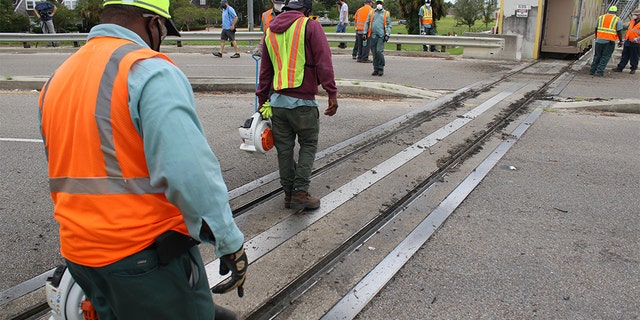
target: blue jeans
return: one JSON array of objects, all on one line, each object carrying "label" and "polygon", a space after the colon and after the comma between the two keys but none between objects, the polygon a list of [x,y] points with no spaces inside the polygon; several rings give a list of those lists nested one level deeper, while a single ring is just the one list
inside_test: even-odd
[{"label": "blue jeans", "polygon": [[596,41],[594,52],[594,58],[590,68],[590,74],[596,74],[601,75],[603,74],[615,48],[615,41],[610,41],[606,43],[597,43]]},{"label": "blue jeans", "polygon": [[[336,28],[336,33],[345,33],[346,31],[347,23],[343,24],[339,22]],[[339,47],[344,48],[346,48],[346,43],[342,43],[344,42],[340,43]]]}]

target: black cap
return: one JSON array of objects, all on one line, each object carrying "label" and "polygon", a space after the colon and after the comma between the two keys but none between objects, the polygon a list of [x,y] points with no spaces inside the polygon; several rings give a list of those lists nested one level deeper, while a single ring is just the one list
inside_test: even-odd
[{"label": "black cap", "polygon": [[312,10],[312,0],[290,0],[288,4],[284,6],[283,10],[297,10],[302,8],[306,8],[310,10]]}]

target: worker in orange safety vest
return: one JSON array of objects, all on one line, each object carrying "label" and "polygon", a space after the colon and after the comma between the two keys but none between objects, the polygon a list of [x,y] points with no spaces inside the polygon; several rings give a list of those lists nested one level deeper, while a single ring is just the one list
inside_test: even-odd
[{"label": "worker in orange safety vest", "polygon": [[367,20],[372,9],[372,0],[366,0],[360,8],[355,12],[354,17],[354,21],[356,33],[356,39],[354,47],[352,53],[352,58],[357,60],[357,62],[361,62],[363,63],[370,62],[369,57],[369,52],[370,50],[368,42],[363,40],[364,31],[364,27]]},{"label": "worker in orange safety vest", "polygon": [[603,76],[604,72],[614,50],[615,50],[616,40],[618,40],[618,46],[622,47],[622,23],[616,15],[618,10],[617,6],[611,6],[606,14],[599,16],[596,31],[596,39],[595,43],[594,56],[590,69],[590,75]]},{"label": "worker in orange safety vest", "polygon": [[632,11],[631,20],[626,33],[620,63],[612,70],[616,72],[622,72],[626,66],[630,61],[630,74],[635,74],[640,56],[640,10]]},{"label": "worker in orange safety vest", "polygon": [[248,265],[247,256],[244,252],[244,236],[234,221],[220,165],[209,145],[197,116],[192,88],[187,78],[167,56],[158,51],[166,35],[181,36],[169,15],[169,0],[105,0],[101,15],[102,23],[92,28],[86,44],[66,60],[43,86],[38,100],[40,128],[47,158],[50,194],[53,201],[53,215],[59,225],[60,250],[68,270],[94,307],[100,319],[219,319],[222,308],[214,306],[205,268],[197,244],[206,242],[215,247],[216,255],[231,278],[212,290],[219,293],[237,290],[241,295]]},{"label": "worker in orange safety vest", "polygon": [[262,56],[262,49],[264,41],[264,33],[269,27],[270,23],[277,15],[281,13],[284,6],[285,6],[286,0],[271,0],[272,4],[272,8],[265,11],[261,15],[261,25],[260,29],[263,33],[263,37],[261,38],[260,42],[253,51],[253,55],[258,56]]},{"label": "worker in orange safety vest", "polygon": [[[425,5],[421,6],[418,14],[420,27],[419,29],[421,35],[436,35],[435,29],[435,25],[433,21],[433,9],[431,6],[431,0],[425,0]],[[424,45],[423,48],[424,51],[428,51],[435,52],[435,45]]]}]

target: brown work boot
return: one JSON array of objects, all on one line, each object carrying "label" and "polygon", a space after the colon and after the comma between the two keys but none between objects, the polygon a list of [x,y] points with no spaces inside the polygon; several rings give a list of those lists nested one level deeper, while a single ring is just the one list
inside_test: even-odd
[{"label": "brown work boot", "polygon": [[291,198],[291,208],[299,212],[303,211],[307,209],[311,210],[319,208],[320,204],[320,200],[311,196],[308,192],[303,190],[299,190],[294,193]]}]

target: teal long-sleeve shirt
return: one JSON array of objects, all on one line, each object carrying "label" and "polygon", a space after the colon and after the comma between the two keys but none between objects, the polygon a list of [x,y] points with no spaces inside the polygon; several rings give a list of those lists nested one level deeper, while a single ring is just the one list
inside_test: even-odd
[{"label": "teal long-sleeve shirt", "polygon": [[[244,236],[235,223],[229,204],[228,191],[223,179],[220,165],[207,141],[201,124],[197,116],[192,88],[184,73],[174,65],[162,58],[152,58],[139,61],[130,69],[128,81],[130,115],[135,127],[142,137],[152,186],[164,188],[167,199],[181,211],[190,234],[194,239],[214,244],[218,256],[229,254],[239,250],[244,242]],[[91,29],[89,37],[107,36],[128,39],[144,47],[149,47],[136,33],[114,24],[101,24]],[[205,232],[201,233],[203,220],[213,232],[214,238]]]},{"label": "teal long-sleeve shirt", "polygon": [[382,9],[383,10],[374,10],[373,14],[374,14],[373,21],[372,23],[370,18],[368,18],[365,24],[364,30],[364,34],[368,34],[370,27],[371,29],[371,37],[383,37],[384,35],[391,36],[391,21],[390,14],[386,13],[386,28],[384,22],[386,10]]}]

